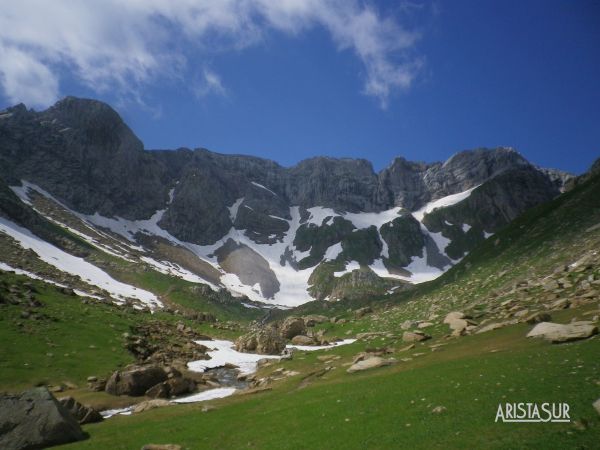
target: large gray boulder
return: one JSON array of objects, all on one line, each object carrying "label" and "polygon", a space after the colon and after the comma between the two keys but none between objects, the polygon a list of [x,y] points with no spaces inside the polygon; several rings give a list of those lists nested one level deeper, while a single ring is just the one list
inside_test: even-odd
[{"label": "large gray boulder", "polygon": [[543,322],[536,325],[527,335],[527,337],[540,337],[555,343],[566,342],[588,338],[598,333],[598,328],[593,322],[587,321],[580,321],[567,324],[560,324],[549,322]]},{"label": "large gray boulder", "polygon": [[250,332],[238,338],[235,342],[235,347],[237,351],[249,353],[276,355],[282,352],[286,345],[285,341],[276,329],[269,327],[265,327]]},{"label": "large gray boulder", "polygon": [[168,376],[163,368],[155,366],[148,366],[144,367],[136,367],[123,371],[115,371],[107,382],[105,391],[112,395],[119,395],[140,396],[144,395],[147,390],[154,386],[167,380]]},{"label": "large gray boulder", "polygon": [[29,390],[19,395],[4,394],[0,396],[0,448],[9,450],[40,449],[55,445],[64,444],[85,439],[85,435],[76,419],[60,404],[46,388],[42,387]]}]

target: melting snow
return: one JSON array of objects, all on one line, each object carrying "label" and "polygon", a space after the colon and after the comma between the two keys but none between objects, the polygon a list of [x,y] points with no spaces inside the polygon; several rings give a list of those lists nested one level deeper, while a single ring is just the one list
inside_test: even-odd
[{"label": "melting snow", "polygon": [[255,186],[265,190],[269,192],[275,196],[277,196],[277,194],[263,185],[253,181],[250,183],[253,184]]},{"label": "melting snow", "polygon": [[352,262],[347,263],[344,270],[338,272],[334,272],[333,275],[336,277],[340,277],[355,270],[360,269],[360,265],[359,263],[355,261],[350,261]]},{"label": "melting snow", "polygon": [[211,349],[207,352],[211,359],[207,360],[201,360],[189,362],[188,366],[190,370],[198,372],[203,372],[207,369],[221,367],[227,364],[233,364],[239,367],[240,373],[248,375],[254,373],[257,367],[257,362],[261,359],[267,358],[272,359],[279,359],[279,356],[244,353],[236,351],[233,347],[233,342],[225,340],[201,340],[195,342]]},{"label": "melting snow", "polygon": [[129,298],[135,298],[146,304],[151,308],[162,307],[162,303],[152,293],[118,281],[114,279],[105,272],[81,258],[76,257],[35,236],[28,230],[4,218],[0,218],[0,232],[3,232],[19,242],[23,248],[32,250],[45,262],[60,270],[80,277],[83,281],[106,290],[113,296],[120,299]]},{"label": "melting snow", "polygon": [[455,194],[450,195],[428,203],[417,211],[412,212],[412,215],[420,222],[422,222],[425,215],[426,214],[430,213],[437,208],[441,208],[451,206],[469,197],[474,189],[480,186],[476,186],[468,190]]},{"label": "melting snow", "polygon": [[[318,226],[322,226],[324,219],[336,217],[340,215],[333,210],[334,209],[317,206],[316,207],[308,208],[307,210],[310,214],[308,221],[307,219],[307,224],[314,224]],[[329,219],[328,222],[331,220]]]},{"label": "melting snow", "polygon": [[287,348],[294,349],[304,351],[313,351],[327,349],[354,343],[357,339],[346,339],[344,340],[335,342],[331,344],[322,346],[312,346],[294,345],[290,344],[285,347]]},{"label": "melting snow", "polygon": [[[18,275],[22,275],[35,280],[39,280],[52,285],[60,287],[67,288],[68,286],[54,281],[49,279],[44,278],[34,273],[21,269],[13,267],[5,263],[0,262],[0,270],[8,272],[13,272]],[[102,297],[85,292],[77,289],[72,290],[79,296],[80,296],[98,299],[102,299]]]},{"label": "melting snow", "polygon": [[232,206],[228,207],[228,208],[230,212],[230,218],[232,222],[235,222],[239,208],[239,207],[242,203],[244,201],[244,197],[238,199],[234,202]]},{"label": "melting snow", "polygon": [[234,394],[236,390],[235,388],[215,388],[202,392],[185,397],[179,398],[172,400],[173,402],[178,403],[190,403],[222,398],[230,396]]},{"label": "melting snow", "polygon": [[193,283],[203,283],[209,285],[214,290],[220,289],[215,285],[184,268],[174,263],[167,261],[158,261],[149,257],[143,256],[139,258],[146,263],[154,267],[158,271],[165,274],[172,275]]},{"label": "melting snow", "polygon": [[331,261],[331,260],[335,260],[343,250],[342,247],[341,242],[339,242],[327,248],[327,249],[324,256],[324,260]]},{"label": "melting snow", "polygon": [[465,223],[465,224],[462,225],[463,232],[466,233],[472,228],[471,225]]}]

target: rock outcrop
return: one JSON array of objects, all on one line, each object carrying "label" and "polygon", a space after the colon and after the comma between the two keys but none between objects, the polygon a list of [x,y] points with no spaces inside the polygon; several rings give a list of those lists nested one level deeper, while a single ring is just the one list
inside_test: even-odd
[{"label": "rock outcrop", "polygon": [[277,329],[270,327],[264,327],[252,331],[238,338],[235,342],[235,349],[240,352],[253,353],[269,355],[276,355],[281,353],[284,349],[286,344],[284,340]]},{"label": "rock outcrop", "polygon": [[115,395],[142,396],[152,387],[167,380],[167,373],[163,368],[156,366],[148,366],[144,367],[135,367],[122,371],[115,371],[107,382],[105,390],[108,394]]},{"label": "rock outcrop", "polygon": [[290,316],[285,319],[282,324],[280,330],[281,335],[285,339],[291,339],[298,335],[302,335],[306,334],[306,326],[305,322],[303,318],[294,316]]}]

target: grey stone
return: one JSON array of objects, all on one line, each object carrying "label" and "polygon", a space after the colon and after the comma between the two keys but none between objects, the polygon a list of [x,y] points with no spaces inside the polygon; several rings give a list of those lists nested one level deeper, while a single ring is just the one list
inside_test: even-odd
[{"label": "grey stone", "polygon": [[35,388],[16,395],[5,394],[0,396],[0,448],[17,450],[26,449],[37,449],[82,440],[86,437],[77,421],[52,395],[46,388]]}]

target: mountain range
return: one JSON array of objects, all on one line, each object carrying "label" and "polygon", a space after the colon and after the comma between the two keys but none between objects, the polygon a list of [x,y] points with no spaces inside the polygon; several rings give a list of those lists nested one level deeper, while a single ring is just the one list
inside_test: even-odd
[{"label": "mountain range", "polygon": [[[116,258],[210,287],[211,296],[231,296],[251,307],[261,304],[291,307],[311,301],[389,295],[413,283],[431,280],[444,273],[477,246],[528,209],[557,197],[574,177],[558,170],[537,167],[512,148],[478,149],[458,152],[445,162],[425,163],[396,158],[379,173],[364,159],[316,157],[286,168],[272,161],[251,156],[218,154],[205,149],[148,150],[112,108],[99,101],[69,97],[38,113],[21,104],[0,112],[0,195],[0,231],[33,253],[29,257],[43,261],[42,268],[23,267],[23,258],[5,258],[4,264],[33,273],[46,270],[45,276],[59,283],[64,275],[79,277],[83,290],[89,284],[115,299],[134,299],[155,308],[161,299],[118,279],[107,282],[97,271],[110,273],[110,264],[90,258],[85,244]],[[63,252],[90,265],[85,272],[73,265],[57,264],[56,252]],[[56,226],[69,230],[69,236],[61,235]]]}]

